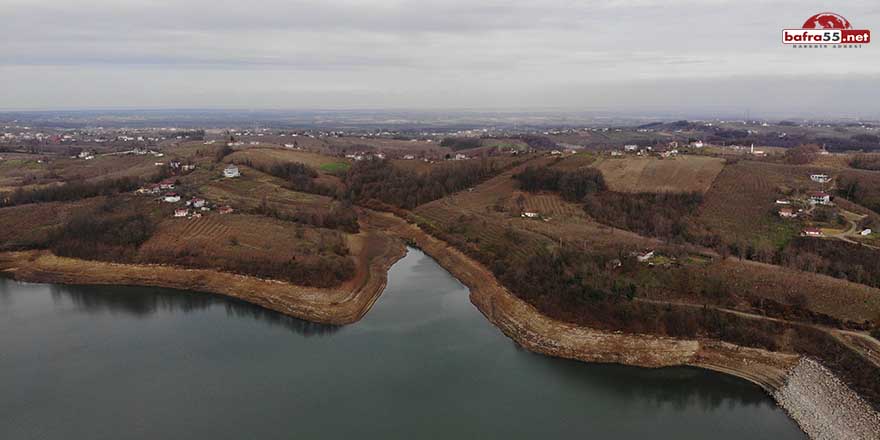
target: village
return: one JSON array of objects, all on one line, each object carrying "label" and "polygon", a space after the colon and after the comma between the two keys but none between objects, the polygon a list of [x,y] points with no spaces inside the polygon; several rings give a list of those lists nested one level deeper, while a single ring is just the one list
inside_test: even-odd
[{"label": "village", "polygon": [[[199,219],[204,215],[214,212],[220,215],[232,214],[235,209],[228,205],[218,206],[203,198],[184,195],[178,187],[178,181],[177,176],[195,170],[195,165],[182,164],[178,161],[171,161],[168,166],[176,176],[163,179],[159,182],[144,186],[136,190],[137,195],[154,196],[156,201],[164,203],[177,205],[183,202],[184,206],[176,208],[173,213],[173,218]],[[241,176],[239,168],[233,164],[229,164],[222,170],[222,179],[234,179]]]}]

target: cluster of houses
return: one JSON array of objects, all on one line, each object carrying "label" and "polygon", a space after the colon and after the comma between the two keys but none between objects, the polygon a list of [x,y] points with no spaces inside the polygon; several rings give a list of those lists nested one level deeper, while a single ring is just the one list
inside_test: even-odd
[{"label": "cluster of houses", "polygon": [[77,155],[72,158],[77,158],[85,160],[91,160],[95,158],[95,156],[93,152],[85,150],[83,150]]},{"label": "cluster of houses", "polygon": [[831,177],[825,174],[812,174],[810,177],[811,180],[818,183],[827,183],[831,181]]},{"label": "cluster of houses", "polygon": [[359,153],[354,153],[346,154],[345,157],[352,160],[357,161],[373,159],[385,159],[385,154],[380,152],[376,153],[368,152],[363,152]]},{"label": "cluster of houses", "polygon": [[183,164],[182,162],[175,160],[169,161],[169,168],[173,171],[183,172],[187,172],[192,171],[196,169],[196,164]]},{"label": "cluster of houses", "polygon": [[[212,208],[205,199],[195,197],[187,201],[185,207],[175,209],[173,217],[178,218],[183,218],[194,219],[201,218],[203,214],[212,211]],[[228,214],[234,212],[234,209],[227,205],[216,207],[217,212],[222,215]],[[178,196],[177,200],[180,200]]]},{"label": "cluster of houses", "polygon": [[[168,178],[158,183],[149,185],[138,189],[136,193],[140,195],[157,195],[160,202],[176,204],[181,202],[182,197],[179,193],[174,191],[176,186],[176,180],[173,178]],[[175,209],[173,216],[175,218],[200,218],[205,213],[212,211],[212,205],[206,200],[202,198],[194,197],[185,202],[185,207]],[[228,214],[234,212],[233,208],[226,206],[216,207],[218,214]]]},{"label": "cluster of houses", "polygon": [[[611,155],[615,157],[619,157],[625,154],[633,154],[637,156],[647,156],[652,154],[664,159],[674,157],[680,154],[679,148],[679,144],[677,141],[673,141],[665,146],[649,146],[641,147],[635,144],[628,144],[623,146],[623,152],[617,151],[612,151]],[[702,149],[702,142],[700,142],[701,147]]]}]

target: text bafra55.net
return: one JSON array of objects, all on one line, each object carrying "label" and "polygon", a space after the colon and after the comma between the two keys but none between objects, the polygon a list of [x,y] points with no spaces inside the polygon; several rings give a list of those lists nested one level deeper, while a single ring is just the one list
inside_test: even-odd
[{"label": "text bafra55.net", "polygon": [[865,44],[870,43],[870,30],[838,29],[784,29],[782,32],[782,42],[785,44],[799,44],[803,43],[820,44]]}]

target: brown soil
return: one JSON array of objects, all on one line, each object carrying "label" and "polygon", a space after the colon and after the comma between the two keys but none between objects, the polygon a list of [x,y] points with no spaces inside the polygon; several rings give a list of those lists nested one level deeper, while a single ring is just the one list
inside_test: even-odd
[{"label": "brown soil", "polygon": [[310,288],[279,281],[262,279],[212,270],[196,269],[159,265],[131,265],[73,259],[55,256],[46,251],[12,252],[0,253],[0,271],[20,281],[68,284],[125,285],[149,286],[216,293],[244,300],[281,313],[314,322],[340,325],[356,322],[368,311],[385,287],[388,269],[405,254],[405,248],[399,240],[377,229],[372,223],[373,215],[366,215],[362,225],[363,231],[351,240],[352,249],[358,260],[358,272],[353,279],[336,288]]},{"label": "brown soil", "polygon": [[770,392],[782,385],[788,370],[798,361],[799,356],[743,347],[712,340],[685,340],[647,335],[600,331],[555,320],[542,314],[531,305],[513,295],[497,281],[490,271],[474,260],[416,227],[388,214],[381,214],[388,219],[390,229],[397,235],[416,245],[469,288],[471,301],[489,320],[508,336],[527,349],[547,355],[592,362],[615,363],[646,367],[659,367],[689,365],[713,370],[737,376],[757,384]]}]

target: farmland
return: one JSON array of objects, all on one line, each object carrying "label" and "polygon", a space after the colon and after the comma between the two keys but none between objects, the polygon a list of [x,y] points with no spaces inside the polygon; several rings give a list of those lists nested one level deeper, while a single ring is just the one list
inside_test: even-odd
[{"label": "farmland", "polygon": [[[160,190],[150,181],[135,195],[130,187],[113,192],[90,192],[59,203],[33,198],[23,205],[0,209],[0,243],[8,250],[30,249],[45,265],[57,258],[86,261],[93,267],[113,263],[127,266],[145,280],[151,271],[188,273],[180,278],[199,286],[191,277],[250,278],[312,289],[310,299],[335,299],[369,281],[378,289],[383,279],[374,275],[402,249],[400,229],[419,229],[475,260],[516,296],[552,319],[608,330],[694,338],[710,338],[762,349],[795,350],[791,333],[768,334],[733,320],[714,320],[716,308],[760,320],[763,315],[816,329],[831,328],[867,332],[880,316],[880,292],[849,271],[818,271],[817,259],[789,242],[808,224],[841,229],[876,218],[863,204],[870,204],[876,173],[843,168],[841,157],[810,165],[789,165],[781,157],[747,160],[687,154],[665,158],[583,151],[558,153],[547,149],[518,154],[499,153],[494,147],[525,147],[525,141],[513,138],[479,139],[479,148],[459,150],[471,158],[443,160],[451,150],[433,142],[332,135],[323,137],[299,136],[293,148],[272,145],[289,139],[241,140],[230,145],[186,142],[166,147],[164,161],[180,159],[197,167],[170,171]],[[99,156],[87,161],[54,156],[46,164],[16,151],[0,167],[0,183],[9,188],[70,183],[125,176],[142,177],[158,171],[154,156]],[[837,207],[810,208],[803,200],[808,191],[824,189],[839,197],[853,176],[866,184]],[[793,199],[791,206],[804,207],[806,219],[779,219],[776,199]],[[623,139],[623,135],[586,132],[576,136],[591,144],[599,138]],[[207,199],[205,210],[181,209],[192,196]],[[366,153],[361,161],[344,159],[344,152],[373,153],[386,152],[387,160]],[[824,185],[810,181],[810,173],[831,173],[833,181]],[[230,162],[237,165],[242,175],[224,179],[223,170]],[[165,201],[171,191],[181,196],[180,201]],[[859,249],[859,255],[873,256],[873,249]],[[32,220],[26,226],[15,221],[22,216]],[[698,312],[680,314],[679,306]]]},{"label": "farmland", "polygon": [[636,193],[641,192],[706,192],[725,165],[721,159],[698,156],[684,156],[665,160],[649,157],[640,157],[628,156],[623,158],[602,159],[595,165],[602,173],[609,188],[615,191]]},{"label": "farmland", "polygon": [[807,167],[792,166],[752,161],[741,161],[725,166],[705,195],[705,199],[696,216],[696,221],[708,228],[712,232],[721,235],[726,242],[745,242],[759,248],[778,249],[784,246],[789,239],[800,232],[797,226],[777,218],[775,201],[790,194],[820,189],[820,185],[811,181],[809,175],[817,170]]}]

